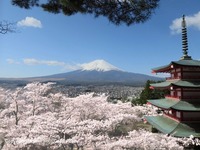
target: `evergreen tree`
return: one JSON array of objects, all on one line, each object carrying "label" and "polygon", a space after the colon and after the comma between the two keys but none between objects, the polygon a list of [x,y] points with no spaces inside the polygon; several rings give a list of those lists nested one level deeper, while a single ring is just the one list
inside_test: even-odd
[{"label": "evergreen tree", "polygon": [[18,6],[22,8],[29,9],[32,7],[39,7],[43,8],[44,11],[46,11],[57,14],[58,13],[62,13],[69,16],[77,13],[86,14],[92,14],[96,17],[101,16],[108,17],[109,21],[117,25],[124,23],[128,25],[134,24],[137,23],[142,23],[149,19],[154,11],[154,9],[158,7],[158,4],[159,0],[50,0],[46,1],[38,0],[12,0],[12,4],[16,6]]},{"label": "evergreen tree", "polygon": [[[135,104],[146,104],[147,102],[147,100],[151,99],[155,99],[164,98],[164,94],[165,96],[168,92],[169,94],[169,90],[152,89],[151,90],[150,86],[151,83],[155,83],[157,82],[148,80],[145,85],[144,89],[141,93],[139,98],[133,100],[132,103]],[[158,82],[160,82],[159,80]]]},{"label": "evergreen tree", "polygon": [[143,91],[141,92],[140,97],[141,101],[143,101],[143,103],[146,103],[146,100],[151,98],[152,90],[151,88],[150,90],[150,82],[152,81],[148,80],[145,85],[145,87]]}]

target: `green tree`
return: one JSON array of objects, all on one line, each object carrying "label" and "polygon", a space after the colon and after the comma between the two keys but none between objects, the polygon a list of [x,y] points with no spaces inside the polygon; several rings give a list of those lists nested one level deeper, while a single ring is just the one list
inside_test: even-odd
[{"label": "green tree", "polygon": [[[169,90],[165,90],[153,89],[150,88],[150,84],[153,83],[158,83],[154,81],[152,81],[148,80],[145,85],[144,89],[141,93],[139,98],[133,100],[132,103],[135,104],[146,104],[147,102],[147,100],[151,99],[155,99],[164,98],[164,94],[165,95],[169,93]],[[157,81],[160,82],[162,81]]]},{"label": "green tree", "polygon": [[152,89],[150,89],[150,85],[151,81],[149,80],[148,80],[145,85],[145,87],[143,91],[141,92],[140,97],[141,100],[145,102],[143,103],[146,103],[146,100],[149,99],[150,99],[152,93]]},{"label": "green tree", "polygon": [[109,21],[117,25],[124,23],[127,25],[129,25],[137,23],[142,23],[148,20],[151,16],[154,11],[158,6],[159,0],[49,0],[45,1],[41,0],[12,0],[12,4],[16,6],[18,6],[22,8],[29,9],[33,7],[39,7],[43,8],[44,11],[46,11],[57,14],[58,13],[62,13],[65,15],[69,16],[77,13],[86,14],[92,14],[96,17],[101,16],[108,17]]}]

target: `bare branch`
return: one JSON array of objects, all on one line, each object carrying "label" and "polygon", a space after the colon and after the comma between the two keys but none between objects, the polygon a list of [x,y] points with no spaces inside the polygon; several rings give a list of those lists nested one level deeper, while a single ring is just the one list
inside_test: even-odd
[{"label": "bare branch", "polygon": [[0,21],[0,34],[5,34],[9,32],[12,33],[16,31],[16,26],[15,28],[16,23],[4,21]]}]

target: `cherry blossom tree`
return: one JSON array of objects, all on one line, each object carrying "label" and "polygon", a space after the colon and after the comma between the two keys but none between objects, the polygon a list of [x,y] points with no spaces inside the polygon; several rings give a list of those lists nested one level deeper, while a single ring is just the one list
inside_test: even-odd
[{"label": "cherry blossom tree", "polygon": [[5,132],[5,144],[3,148],[4,150],[11,149],[13,150],[18,149],[29,150],[42,149],[61,150],[72,149],[70,150],[77,149],[111,150],[138,149],[174,149],[181,150],[185,146],[199,143],[199,141],[192,138],[181,139],[164,135],[160,133],[152,133],[143,129],[138,128],[138,123],[142,123],[144,115],[152,114],[156,113],[155,108],[148,105],[132,107],[130,102],[125,103],[119,102],[115,104],[107,102],[107,96],[103,94],[100,95],[91,93],[72,98],[59,92],[51,92],[51,89],[54,83],[42,83],[34,82],[36,83],[31,83],[23,87],[7,91],[3,89],[0,89],[0,96],[8,101],[4,108],[0,110],[0,131]]},{"label": "cherry blossom tree", "polygon": [[31,107],[33,107],[29,109],[31,109],[31,113],[33,116],[37,113],[41,113],[46,110],[47,110],[49,105],[45,105],[48,103],[48,99],[45,94],[47,94],[47,91],[51,89],[51,85],[55,83],[49,82],[45,84],[43,84],[38,82],[34,82],[32,83],[31,83],[24,87],[24,90],[27,90],[24,92],[24,96],[25,95],[27,100],[31,103],[32,103]]}]

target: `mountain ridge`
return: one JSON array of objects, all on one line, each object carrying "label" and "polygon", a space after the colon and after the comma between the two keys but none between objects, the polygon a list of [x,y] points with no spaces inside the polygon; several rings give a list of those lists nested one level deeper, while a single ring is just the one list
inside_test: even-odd
[{"label": "mountain ridge", "polygon": [[156,80],[154,81],[164,80],[161,78],[150,76],[144,74],[127,72],[123,71],[114,70],[106,71],[100,71],[94,70],[90,71],[82,70],[78,70],[74,71],[65,73],[57,74],[43,77],[41,78],[58,79],[62,79],[66,82],[73,83],[89,83],[87,84],[95,83],[95,84],[99,83],[103,83],[107,84],[111,83],[122,84],[139,85],[143,86],[146,82],[148,80]]},{"label": "mountain ridge", "polygon": [[37,77],[21,78],[14,78],[9,80],[18,80],[31,82],[35,81],[44,82],[51,81],[68,84],[74,84],[78,85],[85,84],[92,84],[96,85],[111,84],[130,85],[135,86],[144,86],[147,80],[152,80],[156,81],[163,80],[163,78],[160,78],[143,74],[123,71],[115,66],[110,64],[107,62],[103,60],[96,60],[89,63],[87,63],[80,65],[80,69],[73,71],[69,72],[50,75]]}]

